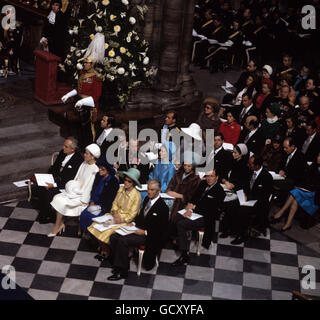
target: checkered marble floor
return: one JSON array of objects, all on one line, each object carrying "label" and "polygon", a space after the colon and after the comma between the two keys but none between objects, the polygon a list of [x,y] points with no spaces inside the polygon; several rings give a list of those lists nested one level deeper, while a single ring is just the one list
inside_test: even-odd
[{"label": "checkered marble floor", "polygon": [[[158,300],[182,299],[195,300],[227,299],[236,300],[258,299],[265,300],[290,300],[292,290],[297,290],[316,299],[320,299],[320,258],[319,254],[273,230],[267,236],[249,240],[244,245],[236,246],[230,245],[231,238],[219,239],[216,231],[214,243],[209,250],[202,249],[200,257],[196,253],[196,244],[193,240],[190,245],[190,264],[182,267],[171,267],[170,263],[177,258],[176,254],[169,246],[162,250],[159,267],[147,272],[143,270],[139,278],[136,273],[137,267],[135,259],[132,259],[128,278],[117,282],[111,282],[106,279],[111,273],[111,267],[108,261],[100,262],[94,259],[95,251],[88,241],[76,237],[77,226],[67,225],[64,235],[51,238],[46,237],[52,228],[52,224],[41,225],[35,221],[37,214],[26,201],[4,205],[0,205],[0,270],[5,265],[11,264],[16,269],[16,283],[35,299],[79,299],[90,300],[95,299]],[[306,275],[301,272],[304,265],[313,265],[316,269],[316,289],[303,290],[299,281]],[[217,232],[220,222],[216,221]]]}]

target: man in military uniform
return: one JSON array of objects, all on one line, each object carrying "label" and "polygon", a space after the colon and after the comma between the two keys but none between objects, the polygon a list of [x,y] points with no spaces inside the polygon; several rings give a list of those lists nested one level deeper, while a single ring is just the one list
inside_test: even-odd
[{"label": "man in military uniform", "polygon": [[69,98],[77,95],[78,97],[75,107],[79,113],[81,125],[79,132],[80,147],[83,148],[87,145],[93,142],[96,138],[96,134],[94,124],[97,118],[97,114],[99,107],[99,99],[101,95],[102,87],[102,80],[94,68],[94,62],[89,55],[84,61],[84,69],[79,77],[78,82],[78,88],[71,91],[62,97],[61,100],[65,103]]},{"label": "man in military uniform", "polygon": [[315,79],[311,77],[309,77],[306,81],[305,88],[303,91],[302,89],[299,96],[306,96],[309,98],[310,106],[310,111],[312,111],[314,116],[316,116],[320,114],[320,109],[319,102],[320,104],[319,95],[319,91],[317,87],[317,84]]},{"label": "man in military uniform", "polygon": [[298,73],[294,67],[292,65],[292,56],[289,54],[284,54],[282,58],[282,65],[276,69],[276,79],[277,83],[279,83],[281,78],[286,77],[289,79],[295,79]]}]

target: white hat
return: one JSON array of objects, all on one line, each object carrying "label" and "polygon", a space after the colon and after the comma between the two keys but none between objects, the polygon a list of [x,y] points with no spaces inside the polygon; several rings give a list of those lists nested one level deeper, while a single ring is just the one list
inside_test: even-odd
[{"label": "white hat", "polygon": [[99,158],[101,154],[100,148],[96,143],[95,145],[94,143],[89,145],[84,149],[87,149],[95,158]]},{"label": "white hat", "polygon": [[192,137],[196,140],[202,140],[201,131],[201,129],[199,125],[195,123],[193,123],[187,128],[181,128],[182,131],[188,135]]},{"label": "white hat", "polygon": [[239,149],[242,155],[247,155],[248,153],[248,149],[246,145],[241,143],[236,145]]},{"label": "white hat", "polygon": [[265,65],[262,67],[262,71],[263,69],[267,71],[269,75],[272,75],[273,70],[271,66],[269,65]]}]

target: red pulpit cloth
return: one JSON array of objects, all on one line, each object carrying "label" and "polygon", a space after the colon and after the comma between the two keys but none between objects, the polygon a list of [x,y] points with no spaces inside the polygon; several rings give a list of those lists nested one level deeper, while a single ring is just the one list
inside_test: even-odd
[{"label": "red pulpit cloth", "polygon": [[67,86],[57,82],[57,70],[58,64],[61,60],[61,58],[49,52],[41,50],[35,50],[34,53],[36,57],[36,70],[35,87],[34,98],[47,105],[61,104],[61,97],[71,89]]}]

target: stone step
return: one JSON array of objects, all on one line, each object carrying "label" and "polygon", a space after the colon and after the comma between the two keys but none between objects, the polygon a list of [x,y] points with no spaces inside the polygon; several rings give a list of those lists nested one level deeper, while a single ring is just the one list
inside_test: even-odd
[{"label": "stone step", "polygon": [[[63,144],[64,139],[57,135],[51,136],[44,138],[39,138],[35,137],[27,140],[23,137],[12,142],[13,143],[0,144],[0,163],[4,163],[8,158],[13,160],[18,159],[22,156],[24,160],[38,157],[44,155],[52,154],[52,152],[59,151]],[[12,147],[14,144],[14,148]]]},{"label": "stone step", "polygon": [[51,124],[47,121],[40,121],[32,123],[19,124],[15,126],[11,126],[7,127],[1,126],[0,131],[0,145],[5,144],[14,141],[20,142],[25,141],[30,141],[37,138],[41,137],[45,137],[49,138],[55,135],[59,135],[59,129],[55,125]]},{"label": "stone step", "polygon": [[20,200],[24,200],[27,199],[28,195],[28,189],[27,187],[19,188],[14,185],[11,183],[6,183],[4,184],[0,184],[0,203],[6,201]]},{"label": "stone step", "polygon": [[0,181],[5,183],[9,183],[22,180],[27,179],[34,173],[42,173],[46,172],[50,166],[51,154],[47,155],[28,159],[21,158],[15,161],[10,161],[10,160],[6,163],[2,162],[1,169],[0,177]]}]

